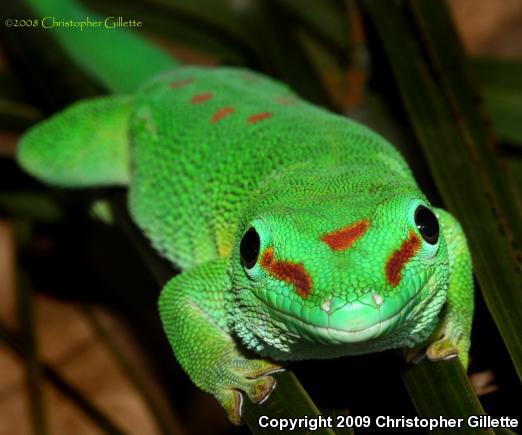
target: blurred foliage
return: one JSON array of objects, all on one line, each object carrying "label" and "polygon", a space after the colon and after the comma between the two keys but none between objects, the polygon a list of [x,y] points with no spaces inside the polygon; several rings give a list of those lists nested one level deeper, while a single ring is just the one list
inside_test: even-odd
[{"label": "blurred foliage", "polygon": [[[460,219],[469,238],[479,285],[473,337],[471,371],[494,370],[500,389],[478,399],[458,361],[406,366],[392,354],[330,361],[294,363],[291,371],[278,375],[278,390],[261,407],[246,403],[245,422],[254,433],[261,433],[256,420],[261,414],[276,417],[327,415],[413,415],[413,405],[424,418],[442,415],[461,417],[487,412],[499,416],[520,412],[510,394],[516,393],[520,403],[520,387],[514,370],[521,371],[522,305],[520,271],[520,210],[522,122],[522,62],[479,58],[469,65],[443,3],[433,0],[404,0],[395,2],[335,0],[133,0],[87,0],[86,5],[100,14],[138,18],[146,24],[141,35],[174,57],[188,63],[244,65],[283,80],[305,98],[365,122],[396,144],[406,157],[422,187],[436,205],[444,205]],[[103,290],[93,299],[123,313],[136,332],[175,409],[182,409],[193,388],[174,361],[157,319],[155,301],[160,285],[175,271],[159,258],[126,215],[124,193],[111,191],[71,193],[51,192],[23,175],[13,163],[11,144],[0,156],[0,213],[30,227],[23,248],[22,270],[48,291],[60,292],[76,276],[91,276],[94,264],[101,279],[90,282]],[[78,99],[114,90],[74,63],[50,33],[37,29],[1,29],[2,48],[8,60],[0,72],[0,129],[16,135],[43,117]],[[32,335],[30,293],[21,288],[23,329],[21,338],[0,324],[0,338],[27,360],[29,388],[36,393],[32,408],[36,433],[45,433],[45,405],[37,393],[41,376],[56,384],[107,433],[122,433],[110,420],[64,382],[54,370],[39,361]],[[164,434],[173,430],[165,413],[148,394],[139,373],[132,371],[106,331],[91,318],[129,377],[144,397]],[[119,230],[86,220],[84,209],[101,197],[110,200]],[[30,9],[21,2],[6,2],[0,7],[5,17],[30,17]],[[52,252],[41,252],[33,241],[40,236],[54,241]],[[363,428],[354,433],[372,432]],[[74,295],[84,301],[85,294]]]},{"label": "blurred foliage", "polygon": [[487,104],[494,126],[498,133],[501,140],[520,147],[522,144],[522,60],[512,60],[485,58],[472,59],[472,69],[480,83],[483,96]]}]

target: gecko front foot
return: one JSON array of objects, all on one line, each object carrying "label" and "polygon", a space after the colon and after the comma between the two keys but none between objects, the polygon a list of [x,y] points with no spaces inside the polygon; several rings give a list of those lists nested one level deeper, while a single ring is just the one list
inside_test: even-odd
[{"label": "gecko front foot", "polygon": [[457,348],[448,338],[443,336],[443,337],[429,345],[426,351],[426,355],[430,361],[435,361],[453,359],[457,357],[459,353]]},{"label": "gecko front foot", "polygon": [[447,311],[443,313],[443,318],[441,323],[429,341],[426,351],[427,358],[431,361],[436,361],[453,359],[458,356],[464,368],[467,369],[469,357],[469,351],[470,343],[469,334],[463,324],[461,319],[453,313]]},{"label": "gecko front foot", "polygon": [[270,374],[276,373],[284,370],[282,366],[274,363],[259,359],[251,360],[238,356],[228,362],[228,371],[221,371],[222,377],[216,386],[216,391],[213,393],[225,409],[231,422],[237,425],[241,424],[242,412],[243,396],[241,392],[245,393],[252,402],[258,404],[263,402],[269,398],[270,394],[276,386],[276,380]]},{"label": "gecko front foot", "polygon": [[[467,351],[469,347],[466,342],[462,343],[463,340],[455,340],[455,338],[445,332],[444,328],[448,328],[446,324],[444,324],[431,336],[430,340],[420,345],[410,349],[406,349],[404,354],[406,362],[415,364],[420,362],[425,357],[432,361],[450,360],[459,357],[465,369],[467,366],[468,358]],[[454,343],[460,343],[461,349],[459,350],[459,345]]]},{"label": "gecko front foot", "polygon": [[243,392],[254,403],[259,403],[267,399],[277,382],[270,374],[283,370],[282,366],[274,362],[258,358],[247,359],[240,350],[229,332],[226,320],[224,301],[224,289],[230,288],[227,258],[220,258],[211,262],[200,265],[177,276],[167,283],[160,297],[160,313],[166,333],[180,363],[199,387],[215,396],[224,407],[232,423],[240,425],[243,399]]},{"label": "gecko front foot", "polygon": [[[425,356],[431,361],[449,360],[460,356],[461,360],[467,357],[467,355],[459,355],[459,348],[454,343],[452,339],[446,335],[443,329],[446,325],[442,324],[430,339],[415,347],[405,350],[404,355],[406,362],[415,364],[420,362]],[[467,362],[463,361],[463,365]]]}]

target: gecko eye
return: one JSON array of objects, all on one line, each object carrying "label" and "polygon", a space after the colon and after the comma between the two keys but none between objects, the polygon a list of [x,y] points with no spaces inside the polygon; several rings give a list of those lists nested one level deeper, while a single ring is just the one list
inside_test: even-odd
[{"label": "gecko eye", "polygon": [[416,208],[414,220],[417,227],[423,239],[428,243],[434,245],[438,242],[439,232],[439,225],[438,221],[436,217],[432,211],[426,207],[422,205]]},{"label": "gecko eye", "polygon": [[260,238],[256,230],[252,227],[244,234],[240,244],[240,255],[241,261],[243,265],[246,269],[251,269],[256,263],[259,255],[260,249]]}]

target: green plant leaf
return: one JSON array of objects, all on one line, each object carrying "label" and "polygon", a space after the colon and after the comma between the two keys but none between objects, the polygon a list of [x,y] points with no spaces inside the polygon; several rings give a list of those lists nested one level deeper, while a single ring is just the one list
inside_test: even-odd
[{"label": "green plant leaf", "polygon": [[471,435],[478,434],[487,435],[496,433],[490,429],[472,428],[467,425],[467,417],[485,415],[484,411],[468,380],[467,376],[458,359],[448,361],[432,362],[425,360],[406,369],[403,375],[403,379],[418,412],[425,418],[436,419],[441,416],[448,418],[462,418],[463,422],[460,427],[450,428],[435,428],[432,433],[457,434],[465,433]]},{"label": "green plant leaf", "polygon": [[19,321],[21,332],[21,340],[26,368],[27,390],[29,397],[29,401],[32,421],[35,435],[44,435],[48,434],[46,408],[43,393],[43,375],[40,364],[38,362],[38,352],[34,326],[34,316],[33,291],[29,284],[28,278],[21,274],[18,281],[18,307]]},{"label": "green plant leaf", "polygon": [[5,212],[11,216],[21,219],[40,222],[50,223],[58,221],[63,219],[63,211],[48,193],[28,191],[7,191],[5,192],[0,192],[0,211]]},{"label": "green plant leaf", "polygon": [[[244,409],[244,420],[253,433],[266,434],[278,434],[282,433],[280,429],[268,427],[261,427],[259,423],[262,416],[266,416],[270,419],[288,419],[293,418],[298,419],[306,416],[310,419],[317,418],[321,415],[320,412],[292,372],[288,371],[275,375],[277,382],[277,387],[272,393],[267,401],[261,405],[255,405],[245,400]],[[334,435],[333,429],[320,428],[313,432],[315,434],[328,435]],[[305,427],[293,429],[291,433],[302,434],[307,434],[312,433],[310,429]],[[267,419],[261,422],[266,423]],[[285,431],[289,431],[289,426]]]},{"label": "green plant leaf", "polygon": [[495,153],[490,140],[491,136],[481,121],[482,108],[477,105],[476,90],[470,85],[463,55],[456,41],[456,35],[442,3],[432,0],[405,2],[380,2],[376,0],[368,0],[362,3],[376,29],[382,47],[391,66],[405,109],[429,164],[436,184],[449,210],[459,219],[466,233],[472,253],[475,272],[480,283],[484,298],[506,345],[518,374],[522,378],[522,338],[519,333],[522,328],[522,309],[520,265],[520,253],[517,244],[520,222],[509,181],[501,169],[502,165]]},{"label": "green plant leaf", "polygon": [[491,115],[493,126],[503,140],[522,147],[522,60],[501,59],[491,58],[478,58],[472,60],[471,64],[473,71],[479,80],[486,103]]},{"label": "green plant leaf", "polygon": [[280,6],[288,11],[298,22],[301,25],[316,38],[333,51],[342,56],[349,50],[348,41],[346,37],[347,27],[345,12],[337,1],[325,0],[319,2],[314,0],[279,0]]},{"label": "green plant leaf", "polygon": [[[29,102],[26,94],[19,80],[12,74],[6,71],[0,70],[0,130],[7,130],[11,132],[16,131],[22,131],[41,119],[41,112]],[[0,64],[0,69],[3,67]]]},{"label": "green plant leaf", "polygon": [[[120,14],[123,9],[127,17],[142,21],[143,25],[140,35],[144,37],[152,37],[159,38],[163,41],[175,44],[172,49],[177,48],[177,52],[188,51],[197,56],[205,57],[214,62],[218,61],[230,64],[246,64],[249,59],[248,51],[235,31],[231,33],[224,29],[216,23],[208,23],[205,18],[193,13],[192,8],[177,7],[176,2],[165,4],[158,2],[149,2],[143,1],[131,3],[119,0],[106,1],[96,0],[88,0],[87,5],[101,15],[105,14],[109,16]],[[189,1],[184,4],[190,6]]]},{"label": "green plant leaf", "polygon": [[0,129],[4,129],[12,131],[23,131],[41,119],[41,114],[36,108],[30,105],[11,100],[4,99],[0,99]]},{"label": "green plant leaf", "polygon": [[[0,32],[2,43],[10,63],[17,65],[17,73],[20,80],[31,92],[32,101],[39,104],[39,108],[46,108],[41,112],[54,112],[78,99],[100,94],[100,88],[90,80],[84,72],[69,59],[62,48],[53,38],[50,32],[40,27],[34,28],[29,31],[25,28],[9,28],[2,26]],[[4,16],[21,19],[34,16],[32,10],[23,2],[4,2],[0,9]]]},{"label": "green plant leaf", "polygon": [[289,84],[296,92],[305,98],[317,104],[328,106],[332,105],[328,94],[321,84],[320,79],[299,39],[295,20],[278,2],[254,0],[248,12],[243,14],[242,19],[245,25],[249,30],[249,37],[253,42],[252,48],[259,62],[258,69]]}]

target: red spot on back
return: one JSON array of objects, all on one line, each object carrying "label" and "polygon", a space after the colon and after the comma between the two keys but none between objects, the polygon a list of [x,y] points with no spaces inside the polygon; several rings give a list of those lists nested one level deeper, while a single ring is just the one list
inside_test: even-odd
[{"label": "red spot on back", "polygon": [[327,244],[333,251],[341,251],[349,248],[359,239],[363,236],[369,227],[371,223],[365,219],[355,223],[326,234],[321,237],[321,240]]},{"label": "red spot on back", "polygon": [[282,96],[275,99],[275,102],[282,105],[291,105],[296,103],[297,101],[298,100],[294,97],[286,97]]},{"label": "red spot on back", "polygon": [[216,112],[212,117],[211,120],[212,123],[218,122],[218,121],[232,113],[235,112],[235,109],[231,107],[224,107]]},{"label": "red spot on back", "polygon": [[421,241],[413,231],[410,231],[408,239],[402,242],[401,247],[397,250],[394,251],[388,260],[386,266],[386,277],[389,283],[395,288],[400,282],[402,278],[402,271],[409,261],[418,251],[421,245]]},{"label": "red spot on back", "polygon": [[213,94],[211,93],[202,93],[204,94],[199,94],[195,95],[191,98],[191,102],[192,104],[196,104],[204,102],[209,100],[213,98]]},{"label": "red spot on back", "polygon": [[268,271],[270,274],[278,279],[290,284],[294,285],[296,293],[305,299],[311,292],[313,284],[312,279],[304,267],[302,263],[295,263],[283,260],[276,260],[274,257],[274,253],[273,248],[267,248],[263,255],[260,263],[262,268]]},{"label": "red spot on back", "polygon": [[174,89],[182,87],[189,84],[193,82],[193,78],[187,78],[189,79],[180,80],[172,82],[169,85],[170,88]]},{"label": "red spot on back", "polygon": [[271,118],[272,116],[273,115],[269,112],[264,112],[250,116],[247,120],[249,124],[250,123],[252,124],[257,122],[260,121]]}]

